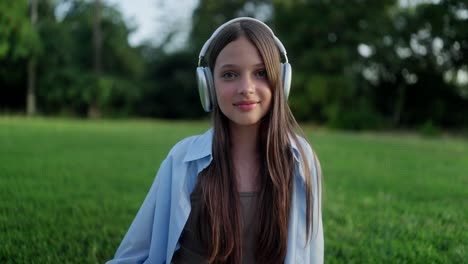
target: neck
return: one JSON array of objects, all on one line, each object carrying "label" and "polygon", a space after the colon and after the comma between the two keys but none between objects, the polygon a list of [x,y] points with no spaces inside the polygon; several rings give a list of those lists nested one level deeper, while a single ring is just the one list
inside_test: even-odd
[{"label": "neck", "polygon": [[258,191],[258,185],[259,159],[259,150],[258,146],[259,130],[259,125],[251,126],[236,126],[232,124],[230,125],[231,143],[231,151],[237,184],[237,191],[244,192]]},{"label": "neck", "polygon": [[236,159],[241,157],[248,158],[253,156],[257,156],[259,150],[258,147],[259,129],[259,125],[247,126],[239,126],[231,123],[230,128],[231,141],[232,151],[233,157]]}]

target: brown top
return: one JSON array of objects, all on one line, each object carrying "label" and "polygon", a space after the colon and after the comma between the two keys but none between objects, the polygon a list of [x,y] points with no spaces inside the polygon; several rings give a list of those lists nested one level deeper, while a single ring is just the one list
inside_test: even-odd
[{"label": "brown top", "polygon": [[[199,214],[199,205],[201,198],[201,190],[196,187],[194,191],[191,195],[191,199],[192,209],[186,224],[180,238],[179,239],[180,247],[174,254],[172,261],[173,264],[207,263],[206,258],[207,252],[198,234],[199,222],[198,224]],[[240,192],[241,213],[243,218],[244,227],[243,234],[243,257],[242,264],[248,264],[255,263],[254,256],[255,225],[256,225],[255,217],[256,213],[257,192]]]}]

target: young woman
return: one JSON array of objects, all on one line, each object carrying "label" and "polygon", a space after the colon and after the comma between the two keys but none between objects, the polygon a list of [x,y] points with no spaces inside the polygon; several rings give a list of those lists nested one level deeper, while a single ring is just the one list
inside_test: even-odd
[{"label": "young woman", "polygon": [[[204,109],[212,112],[213,128],[204,134],[187,138],[176,144],[161,165],[151,189],[116,253],[115,258],[107,263],[323,263],[323,236],[321,214],[321,173],[317,157],[305,140],[295,134],[294,129],[300,129],[287,104],[291,74],[284,47],[267,25],[253,18],[237,18],[224,24],[216,30],[201,50],[197,75],[200,95]],[[206,55],[207,67],[200,66]]]}]

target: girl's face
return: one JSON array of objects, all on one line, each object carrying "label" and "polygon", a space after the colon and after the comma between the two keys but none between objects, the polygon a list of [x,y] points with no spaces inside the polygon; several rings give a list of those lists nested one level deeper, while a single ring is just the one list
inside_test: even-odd
[{"label": "girl's face", "polygon": [[246,37],[243,36],[223,47],[216,60],[214,70],[214,83],[218,105],[223,113],[230,121],[232,125],[246,126],[255,125],[261,120],[270,109],[272,93],[269,84],[266,70],[262,59],[257,49]]}]

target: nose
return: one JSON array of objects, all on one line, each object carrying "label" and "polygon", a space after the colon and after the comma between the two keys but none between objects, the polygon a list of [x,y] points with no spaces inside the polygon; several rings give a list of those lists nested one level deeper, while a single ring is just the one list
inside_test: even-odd
[{"label": "nose", "polygon": [[254,92],[255,88],[255,83],[249,75],[245,74],[240,80],[240,82],[238,88],[238,93],[244,95],[251,94]]}]

